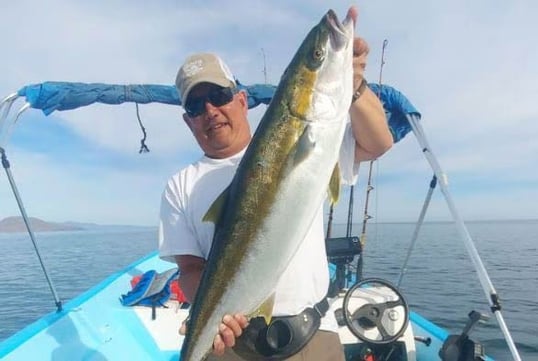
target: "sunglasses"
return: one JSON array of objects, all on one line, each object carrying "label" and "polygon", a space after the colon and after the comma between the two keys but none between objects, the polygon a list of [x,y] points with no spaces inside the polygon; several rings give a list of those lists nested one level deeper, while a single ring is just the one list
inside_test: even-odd
[{"label": "sunglasses", "polygon": [[224,87],[226,88],[218,88],[211,91],[203,97],[194,97],[196,98],[189,97],[185,103],[184,108],[189,117],[193,118],[202,114],[206,112],[206,102],[208,102],[214,106],[219,107],[227,104],[231,102],[235,93],[238,91],[234,88]]}]

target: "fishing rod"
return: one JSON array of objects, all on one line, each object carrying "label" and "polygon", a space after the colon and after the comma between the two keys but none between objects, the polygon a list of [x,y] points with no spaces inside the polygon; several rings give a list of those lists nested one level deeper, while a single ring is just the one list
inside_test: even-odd
[{"label": "fishing rod", "polygon": [[384,39],[382,47],[381,61],[380,68],[379,79],[378,83],[379,85],[378,96],[379,98],[381,94],[382,80],[383,66],[384,68],[385,62],[384,56],[385,54],[385,50],[388,44],[388,40],[386,39]]},{"label": "fishing rod", "polygon": [[[369,200],[371,191],[375,189],[372,184],[372,180],[373,164],[378,159],[372,159],[369,164],[368,181],[366,190],[365,203],[363,215],[363,220],[361,233],[360,238],[361,247],[364,248],[366,241],[366,228],[368,220],[372,218],[372,216],[368,214]],[[382,76],[383,70],[385,63],[385,50],[388,44],[388,40],[386,38],[383,42],[382,48],[380,68],[378,84],[379,84],[377,95],[380,100],[381,98],[382,80]]]}]

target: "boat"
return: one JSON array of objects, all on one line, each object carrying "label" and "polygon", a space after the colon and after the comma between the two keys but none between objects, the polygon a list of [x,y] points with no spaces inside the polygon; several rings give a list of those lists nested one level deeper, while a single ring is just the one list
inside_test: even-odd
[{"label": "boat", "polygon": [[[396,142],[411,132],[415,135],[426,159],[433,171],[433,176],[398,283],[394,285],[389,280],[362,277],[361,256],[364,241],[359,236],[349,233],[344,237],[331,237],[329,222],[326,243],[332,281],[329,294],[330,308],[328,312],[335,312],[339,327],[339,335],[345,350],[346,360],[425,361],[492,360],[478,341],[471,338],[471,330],[488,316],[475,311],[470,311],[468,323],[459,334],[451,334],[414,311],[400,290],[399,285],[425,215],[432,191],[439,186],[478,275],[481,285],[515,361],[521,359],[503,317],[497,294],[449,191],[446,177],[427,140],[421,122],[421,115],[401,92],[388,85],[368,84],[383,102],[391,131]],[[188,317],[189,305],[167,288],[173,283],[174,265],[160,259],[157,253],[152,253],[112,275],[86,292],[64,304],[58,297],[40,256],[33,231],[27,221],[27,229],[56,302],[56,309],[0,343],[0,359],[10,361],[42,359],[65,360],[178,360],[183,337],[178,332],[178,326]],[[48,82],[26,86],[5,98],[0,105],[0,154],[4,168],[23,218],[28,219],[25,209],[10,167],[6,146],[11,132],[25,110],[30,108],[41,109],[46,116],[55,111],[71,110],[98,102],[109,104],[132,102],[137,104],[158,103],[181,105],[175,87],[167,85],[126,85]],[[237,84],[248,93],[249,107],[269,103],[276,87],[268,84],[243,85]],[[124,302],[136,289],[132,275],[152,275],[152,281],[166,279],[151,291],[151,285],[132,302]],[[167,291],[167,295],[156,302],[154,297],[149,307],[136,302],[154,295],[162,296],[161,291]],[[13,104],[20,98],[26,99],[20,110],[12,114]]]}]

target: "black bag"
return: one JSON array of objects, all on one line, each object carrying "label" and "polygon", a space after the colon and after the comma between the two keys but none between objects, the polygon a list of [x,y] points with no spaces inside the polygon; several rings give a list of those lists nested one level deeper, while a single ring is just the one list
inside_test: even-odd
[{"label": "black bag", "polygon": [[321,320],[330,306],[325,298],[312,308],[307,308],[298,315],[288,316],[273,317],[268,326],[263,317],[258,317],[250,320],[249,326],[245,329],[240,337],[236,341],[236,345],[232,348],[237,354],[246,360],[282,360],[290,357],[299,352],[311,339],[319,328]]}]

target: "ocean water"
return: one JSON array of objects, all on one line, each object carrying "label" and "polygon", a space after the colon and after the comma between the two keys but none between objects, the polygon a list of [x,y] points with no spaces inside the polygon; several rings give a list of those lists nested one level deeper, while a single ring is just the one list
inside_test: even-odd
[{"label": "ocean water", "polygon": [[[468,313],[473,310],[490,314],[488,303],[465,247],[453,223],[425,223],[422,228],[403,280],[401,289],[412,309],[453,333],[460,333],[466,323]],[[504,221],[500,222],[472,222],[467,225],[502,304],[502,313],[523,360],[538,360],[538,221]],[[87,290],[110,275],[156,249],[156,229],[127,227],[73,232],[41,233],[36,234],[41,254],[60,298],[66,301]],[[0,301],[0,341],[8,337],[45,314],[55,310],[54,301],[28,236],[21,234],[0,234]],[[414,224],[403,223],[379,224],[369,223],[364,258],[364,276],[384,278],[396,284],[414,229]],[[482,342],[488,354],[499,360],[511,360],[511,355],[494,316],[484,324],[480,324],[472,331],[472,338]],[[345,225],[333,225],[333,236],[344,235]],[[360,231],[357,224],[354,229]]]}]

